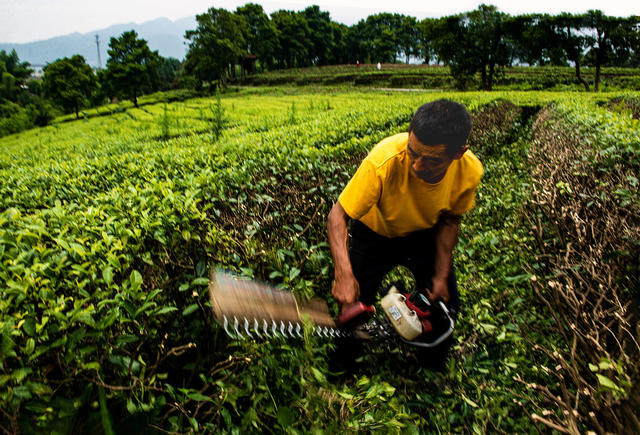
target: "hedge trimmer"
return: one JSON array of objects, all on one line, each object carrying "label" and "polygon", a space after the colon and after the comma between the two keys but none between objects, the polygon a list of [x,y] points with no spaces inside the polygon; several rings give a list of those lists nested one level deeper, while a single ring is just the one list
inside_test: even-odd
[{"label": "hedge trimmer", "polygon": [[389,339],[397,338],[408,344],[421,347],[436,347],[453,333],[454,323],[452,314],[443,302],[431,303],[423,293],[416,291],[410,294],[398,290],[397,286],[391,286],[380,302],[382,317],[377,312],[375,307],[358,302],[344,309],[335,321],[330,315],[326,302],[318,298],[305,302],[290,293],[259,282],[239,279],[222,272],[215,272],[211,278],[209,286],[209,294],[215,317],[232,339],[244,339],[303,338],[302,322],[305,317],[313,324],[312,333],[324,338]]}]

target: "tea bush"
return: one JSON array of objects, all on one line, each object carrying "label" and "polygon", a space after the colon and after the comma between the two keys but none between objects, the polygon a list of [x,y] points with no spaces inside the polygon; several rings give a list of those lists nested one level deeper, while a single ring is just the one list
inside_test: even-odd
[{"label": "tea bush", "polygon": [[[530,195],[529,116],[521,107],[541,107],[555,100],[557,109],[576,115],[597,106],[597,97],[549,93],[380,94],[366,93],[287,94],[275,89],[273,94],[223,96],[220,101],[228,120],[217,141],[210,131],[210,99],[200,98],[166,104],[172,116],[171,137],[162,141],[163,103],[25,132],[1,139],[0,297],[0,425],[7,431],[92,432],[96,425],[122,432],[146,427],[178,432],[290,430],[303,431],[326,426],[327,431],[362,430],[400,431],[530,432],[533,414],[555,413],[529,384],[551,385],[554,380],[548,369],[552,358],[535,351],[531,343],[553,342],[560,350],[570,346],[552,331],[549,309],[537,299],[529,283],[540,264],[532,250],[534,237],[523,223],[523,204]],[[454,98],[468,106],[476,123],[470,142],[483,161],[485,172],[474,212],[465,219],[456,255],[464,307],[457,330],[456,344],[445,373],[434,373],[419,366],[411,349],[371,348],[364,358],[361,372],[340,382],[328,378],[326,359],[328,344],[307,336],[302,342],[234,343],[213,321],[206,295],[208,268],[219,265],[245,276],[271,281],[304,297],[316,295],[330,300],[331,260],[324,229],[327,212],[367,151],[382,138],[405,129],[416,107],[428,100],[442,97]],[[635,139],[620,123],[606,134],[626,143]],[[604,108],[585,120],[599,126],[609,121]],[[627,152],[624,144],[606,153],[614,162]]]}]

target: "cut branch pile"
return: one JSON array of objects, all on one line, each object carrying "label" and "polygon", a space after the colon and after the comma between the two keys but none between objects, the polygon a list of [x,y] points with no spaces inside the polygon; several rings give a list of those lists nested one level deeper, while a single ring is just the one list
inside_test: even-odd
[{"label": "cut branch pile", "polygon": [[551,106],[541,112],[533,126],[533,140],[530,155],[534,181],[528,218],[538,244],[540,269],[532,284],[541,301],[549,307],[555,327],[566,343],[545,344],[535,347],[554,361],[557,385],[533,385],[559,412],[535,420],[553,429],[568,433],[579,433],[589,428],[598,432],[640,433],[640,420],[637,412],[640,407],[640,354],[638,314],[638,271],[640,216],[638,204],[622,204],[614,192],[620,189],[634,189],[628,184],[637,169],[625,164],[607,166],[600,162],[597,152],[584,145],[584,141],[555,113]]}]

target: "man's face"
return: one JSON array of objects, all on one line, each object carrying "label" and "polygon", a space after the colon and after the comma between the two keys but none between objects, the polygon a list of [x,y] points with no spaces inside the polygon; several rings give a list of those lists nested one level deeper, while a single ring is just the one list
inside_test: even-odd
[{"label": "man's face", "polygon": [[455,158],[459,158],[466,149],[466,146],[461,153],[452,158],[448,155],[445,144],[434,145],[426,146],[410,131],[407,147],[407,154],[410,160],[411,169],[417,177],[426,182],[432,184],[437,183],[442,180],[445,175],[448,168]]}]

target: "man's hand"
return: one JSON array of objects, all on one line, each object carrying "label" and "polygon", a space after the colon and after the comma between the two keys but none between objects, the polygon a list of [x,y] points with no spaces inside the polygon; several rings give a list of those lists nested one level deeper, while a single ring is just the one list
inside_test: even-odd
[{"label": "man's hand", "polygon": [[340,278],[336,277],[333,284],[332,290],[332,294],[338,303],[344,307],[353,304],[358,300],[359,294],[359,285],[352,273],[351,275]]},{"label": "man's hand", "polygon": [[427,296],[430,302],[434,303],[441,299],[445,304],[449,302],[449,294],[448,287],[446,279],[434,278],[432,280],[432,290],[426,289]]}]

